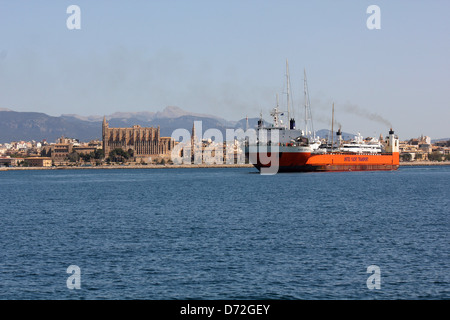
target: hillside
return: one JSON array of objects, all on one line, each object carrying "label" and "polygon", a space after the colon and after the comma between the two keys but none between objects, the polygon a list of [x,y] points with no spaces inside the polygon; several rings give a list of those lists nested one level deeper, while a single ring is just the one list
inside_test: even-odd
[{"label": "hillside", "polygon": [[[88,141],[96,139],[101,139],[102,121],[104,116],[90,116],[86,117],[73,114],[56,117],[42,113],[30,112],[0,111],[0,143],[23,140],[28,141],[32,140],[39,141],[45,140],[52,142],[62,136],[79,139],[81,141]],[[119,112],[106,116],[109,123],[110,127],[130,127],[134,125],[139,125],[143,127],[155,127],[160,126],[161,136],[171,136],[175,129],[183,128],[191,132],[194,121],[202,121],[202,131],[212,128],[220,129],[225,139],[225,130],[228,128],[241,128],[245,129],[246,120],[242,119],[238,121],[230,121],[211,115],[191,113],[176,107],[167,107],[161,112]],[[257,123],[257,119],[253,118],[249,120],[249,127],[255,127]]]},{"label": "hillside", "polygon": [[79,120],[75,118],[52,117],[43,113],[31,112],[0,111],[0,143],[23,140],[27,141],[32,140],[40,141],[45,139],[52,142],[63,135],[67,137],[75,137],[81,140],[89,140],[95,138],[101,138],[101,122],[91,122]]}]

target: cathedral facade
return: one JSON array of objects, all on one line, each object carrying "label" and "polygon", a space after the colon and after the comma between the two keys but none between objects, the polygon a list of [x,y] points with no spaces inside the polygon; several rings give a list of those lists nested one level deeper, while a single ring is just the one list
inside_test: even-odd
[{"label": "cathedral facade", "polygon": [[174,147],[174,140],[170,137],[160,137],[160,128],[146,127],[141,127],[137,124],[130,128],[111,128],[104,117],[102,127],[102,141],[103,149],[105,153],[105,157],[108,157],[109,153],[116,148],[120,148],[127,152],[130,148],[134,153],[134,158],[137,160],[142,159],[142,160],[153,157],[169,157]]}]

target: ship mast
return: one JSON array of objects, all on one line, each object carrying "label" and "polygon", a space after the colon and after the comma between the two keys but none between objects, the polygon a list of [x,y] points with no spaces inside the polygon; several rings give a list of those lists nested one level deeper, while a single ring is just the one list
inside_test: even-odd
[{"label": "ship mast", "polygon": [[287,90],[287,104],[288,122],[289,122],[291,118],[290,117],[290,79],[289,72],[288,59],[286,59],[286,72]]},{"label": "ship mast", "polygon": [[270,114],[273,118],[274,124],[273,122],[273,126],[277,128],[281,128],[282,126],[282,121],[279,116],[284,114],[280,111],[279,110],[278,94],[276,94],[276,98],[277,102],[276,107],[272,110]]},{"label": "ship mast", "polygon": [[332,109],[332,116],[331,133],[331,152],[333,152],[334,136],[334,126],[333,128],[334,122],[334,104],[333,102]]},{"label": "ship mast", "polygon": [[[305,133],[304,131],[305,136],[311,138],[315,139],[315,133],[312,118],[311,108],[310,105],[309,92],[307,82],[306,69],[304,69],[304,103],[305,113],[304,117],[305,129]],[[310,122],[309,126],[310,126],[309,132],[308,129],[308,122]],[[311,132],[311,134],[308,133]]]},{"label": "ship mast", "polygon": [[304,95],[305,103],[304,101],[305,113],[305,120],[304,118],[305,124],[305,136],[308,136],[308,130],[307,126],[308,118],[308,97],[307,84],[306,75],[306,71],[304,68]]},{"label": "ship mast", "polygon": [[279,96],[277,92],[276,95],[276,106],[278,110],[279,104]]}]

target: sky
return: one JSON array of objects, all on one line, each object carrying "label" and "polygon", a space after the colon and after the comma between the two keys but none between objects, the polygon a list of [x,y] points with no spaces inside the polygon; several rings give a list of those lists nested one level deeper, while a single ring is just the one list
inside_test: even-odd
[{"label": "sky", "polygon": [[[315,129],[330,128],[334,102],[336,125],[341,125],[344,132],[360,132],[365,136],[386,135],[391,125],[402,140],[427,135],[433,139],[450,137],[450,0],[345,1],[253,0],[174,0],[47,1],[0,0],[0,107],[18,111],[42,112],[56,117],[62,114],[107,115],[116,112],[161,111],[167,106],[176,106],[188,111],[214,115],[230,120],[258,117],[261,111],[267,121],[279,93],[281,110],[286,108],[286,61],[289,61],[290,87],[294,114],[298,124],[302,122],[304,100],[303,87],[305,69]],[[67,20],[72,21],[72,12],[66,13],[70,4],[80,7],[80,29],[68,29]],[[376,4],[380,9],[379,21],[380,29],[368,29],[367,20],[373,21],[366,8]]]}]

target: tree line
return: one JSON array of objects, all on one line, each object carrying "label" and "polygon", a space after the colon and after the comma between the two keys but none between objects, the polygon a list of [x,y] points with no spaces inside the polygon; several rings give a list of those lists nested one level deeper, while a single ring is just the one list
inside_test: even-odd
[{"label": "tree line", "polygon": [[104,157],[104,153],[103,149],[97,149],[93,152],[85,154],[83,153],[79,153],[75,151],[72,151],[68,156],[68,160],[71,162],[76,162],[80,161],[80,159],[86,162],[90,162],[92,160],[96,160],[101,161]]}]

